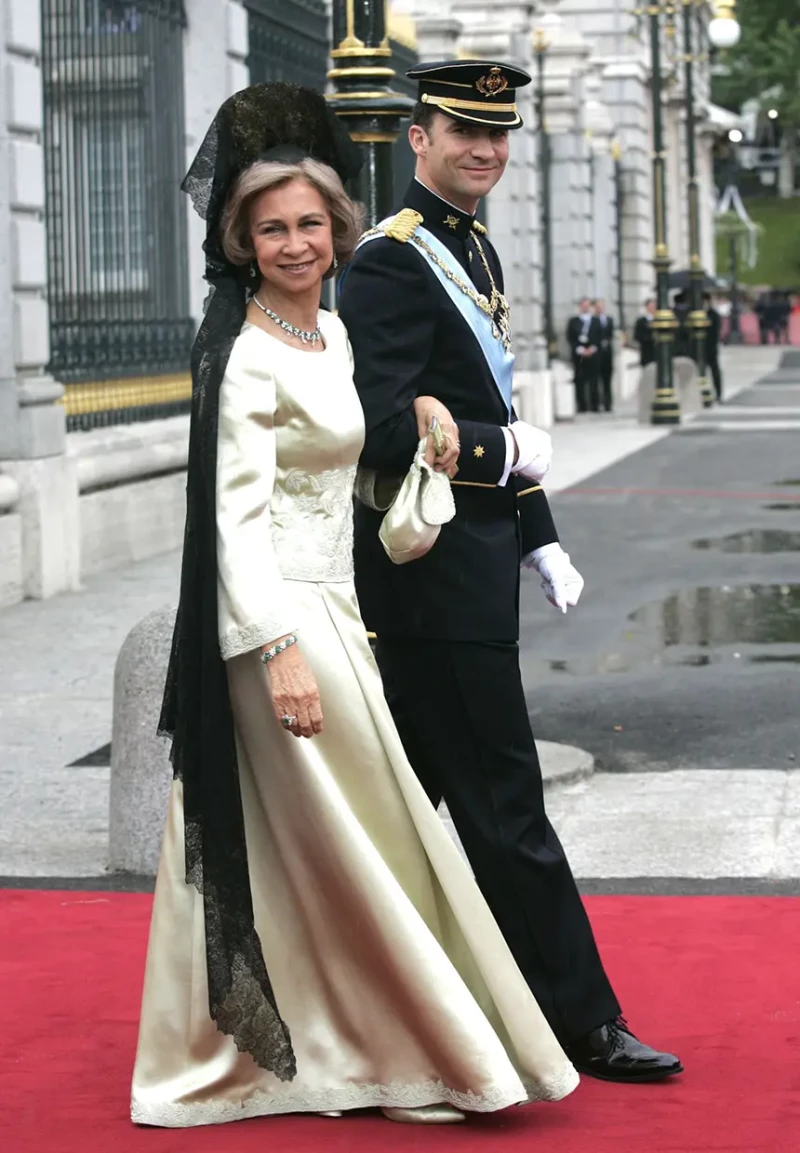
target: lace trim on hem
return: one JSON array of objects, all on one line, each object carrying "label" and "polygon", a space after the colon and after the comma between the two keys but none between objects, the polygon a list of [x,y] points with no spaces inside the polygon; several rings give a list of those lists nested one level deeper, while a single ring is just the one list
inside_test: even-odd
[{"label": "lace trim on hem", "polygon": [[165,1102],[149,1104],[134,1097],[131,1104],[131,1118],[134,1123],[173,1128],[222,1123],[284,1113],[309,1113],[383,1107],[415,1108],[445,1103],[469,1112],[494,1112],[528,1101],[561,1099],[576,1087],[579,1075],[569,1064],[559,1075],[552,1078],[544,1085],[531,1082],[512,1086],[495,1086],[482,1094],[452,1090],[442,1082],[429,1081],[411,1085],[399,1082],[388,1085],[346,1085],[314,1092],[258,1092],[239,1104],[229,1101],[210,1100],[187,1103]]},{"label": "lace trim on hem", "polygon": [[224,661],[249,652],[296,630],[291,627],[283,627],[280,622],[272,621],[252,623],[236,628],[228,630],[220,639],[220,653]]},{"label": "lace trim on hem", "polygon": [[523,1084],[530,1102],[541,1101],[559,1101],[571,1094],[579,1086],[580,1078],[578,1072],[571,1063],[566,1062],[557,1074],[553,1074],[544,1081],[534,1081],[529,1078],[523,1077]]}]

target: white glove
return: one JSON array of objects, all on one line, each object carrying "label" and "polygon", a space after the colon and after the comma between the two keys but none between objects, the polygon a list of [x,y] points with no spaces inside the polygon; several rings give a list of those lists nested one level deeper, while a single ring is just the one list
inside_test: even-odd
[{"label": "white glove", "polygon": [[508,427],[516,443],[518,452],[516,463],[511,467],[511,472],[536,482],[541,481],[549,470],[552,458],[552,441],[549,434],[523,421],[516,421]]},{"label": "white glove", "polygon": [[563,613],[567,613],[567,608],[576,606],[584,587],[584,580],[571,563],[569,556],[557,542],[541,547],[524,558],[523,563],[526,568],[535,569],[542,579],[541,586],[548,600]]}]

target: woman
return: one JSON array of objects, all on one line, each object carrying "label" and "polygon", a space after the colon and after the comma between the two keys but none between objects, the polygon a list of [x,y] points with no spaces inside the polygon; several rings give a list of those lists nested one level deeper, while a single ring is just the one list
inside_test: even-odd
[{"label": "woman", "polygon": [[268,1114],[380,1107],[394,1121],[447,1122],[533,1098],[560,1098],[573,1089],[578,1077],[551,1033],[467,870],[410,768],[392,722],[358,611],[352,579],[352,490],[364,433],[346,335],[338,319],[319,310],[322,280],[354,250],[357,215],[339,180],[353,173],[353,147],[317,94],[285,85],[260,85],[223,104],[185,184],[208,221],[208,274],[214,290],[193,354],[193,411],[181,597],[162,722],[172,734],[176,773],[156,889],[133,1090],[132,1118],[143,1124],[186,1126]]}]

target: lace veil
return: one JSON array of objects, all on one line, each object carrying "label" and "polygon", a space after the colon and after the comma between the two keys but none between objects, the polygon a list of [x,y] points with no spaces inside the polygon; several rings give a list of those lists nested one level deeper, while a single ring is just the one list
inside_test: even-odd
[{"label": "lace veil", "polygon": [[179,602],[159,728],[171,737],[174,774],[183,781],[186,879],[203,894],[210,1016],[221,1031],[232,1036],[239,1050],[249,1052],[258,1064],[286,1082],[297,1074],[290,1034],[276,1004],[254,921],[232,713],[225,670],[218,644],[216,533],[216,470],[219,391],[231,351],[246,316],[248,269],[230,264],[223,252],[220,233],[221,215],[235,178],[257,159],[295,159],[308,155],[333,167],[345,183],[359,172],[360,152],[319,93],[284,82],[251,86],[228,99],[220,108],[181,186],[206,222],[206,278],[211,286],[203,319],[191,352],[192,400],[187,483],[187,508]]}]

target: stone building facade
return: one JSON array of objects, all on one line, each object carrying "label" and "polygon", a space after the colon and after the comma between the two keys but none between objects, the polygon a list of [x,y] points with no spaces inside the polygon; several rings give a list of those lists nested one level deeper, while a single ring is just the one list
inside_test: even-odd
[{"label": "stone building facade", "polygon": [[[0,7],[0,605],[74,589],[91,574],[179,545],[182,529],[187,427],[188,349],[204,305],[202,224],[176,186],[218,106],[228,95],[255,79],[291,79],[322,86],[328,66],[330,0],[50,0],[4,0]],[[554,321],[560,335],[580,295],[604,296],[630,327],[652,285],[652,233],[649,57],[646,34],[620,0],[391,0],[391,34],[399,71],[419,57],[492,56],[535,70],[533,39],[538,26],[546,26],[545,88],[552,161]],[[509,173],[487,202],[487,224],[503,259],[514,317],[517,359],[516,402],[520,414],[545,426],[570,410],[556,384],[567,373],[548,359],[543,323],[541,196],[534,90],[521,93],[525,128],[514,136]],[[688,264],[682,92],[679,75],[667,94],[670,242],[676,266]],[[713,266],[710,138],[700,135],[703,260]],[[409,156],[398,146],[399,169],[409,171]],[[699,106],[707,104],[706,77],[701,74]]]}]

